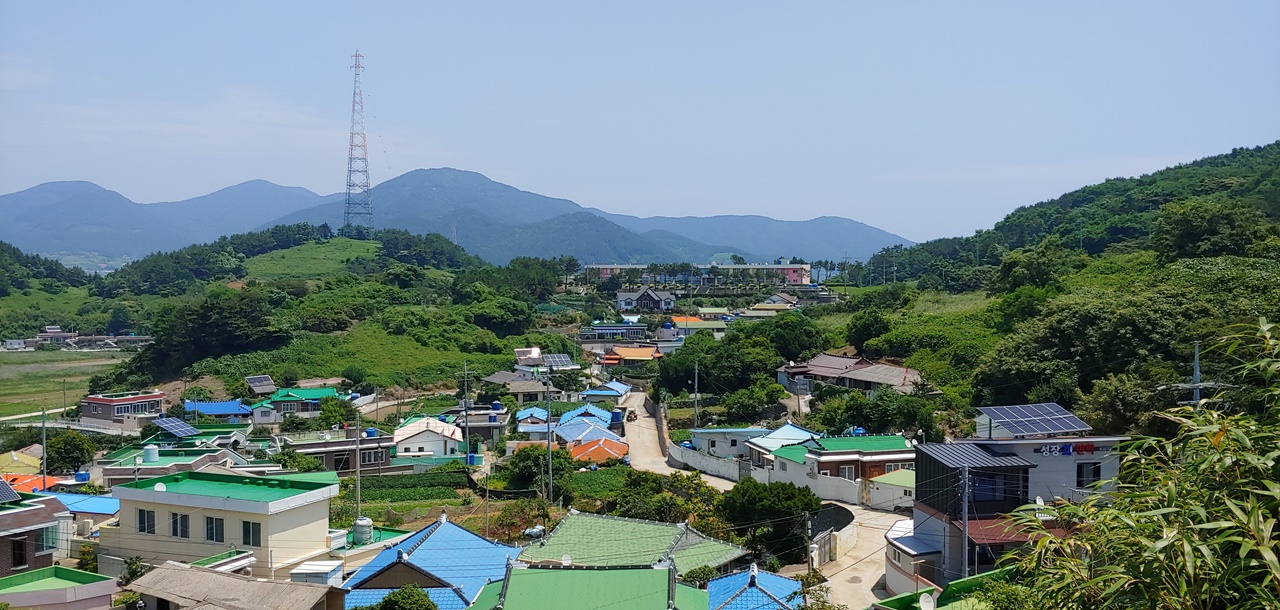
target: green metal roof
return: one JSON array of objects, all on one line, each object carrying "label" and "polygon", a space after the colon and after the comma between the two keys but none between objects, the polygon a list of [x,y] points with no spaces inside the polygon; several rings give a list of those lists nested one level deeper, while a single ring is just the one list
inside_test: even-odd
[{"label": "green metal roof", "polygon": [[202,472],[198,472],[183,472],[119,485],[117,486],[138,489],[153,489],[157,483],[165,483],[165,493],[172,493],[216,497],[262,502],[271,502],[331,486],[329,484],[300,480],[278,479],[274,477],[246,477]]},{"label": "green metal roof", "polygon": [[339,477],[337,471],[315,471],[313,472],[305,472],[278,474],[272,474],[271,478],[301,481],[307,481],[329,485],[339,484]]},{"label": "green metal roof", "polygon": [[59,566],[52,566],[11,575],[0,579],[0,595],[39,591],[62,589],[113,580],[112,576],[107,576]]},{"label": "green metal roof", "polygon": [[[191,463],[204,456],[219,453],[222,449],[212,448],[198,449],[191,448],[187,449],[159,449],[158,454],[158,460],[154,462],[144,462],[143,465],[152,467]],[[132,467],[134,463],[134,458],[143,454],[142,448],[135,445],[117,453],[112,454],[113,463],[108,466],[123,466]]]},{"label": "green metal roof", "polygon": [[675,597],[677,610],[682,610],[709,608],[709,598],[708,591],[683,584],[677,584]]},{"label": "green metal roof", "polygon": [[273,393],[269,400],[273,401],[282,400],[319,400],[326,397],[339,397],[336,388],[313,388],[309,389],[291,388],[280,389]]},{"label": "green metal roof", "polygon": [[915,487],[915,471],[903,468],[872,478],[872,480],[877,482],[904,487]]},{"label": "green metal roof", "polygon": [[820,437],[810,444],[800,444],[784,446],[774,451],[773,455],[798,463],[804,463],[804,455],[809,452],[820,454],[827,452],[859,451],[864,452],[906,451],[914,449],[909,442],[900,435],[892,434],[878,435],[830,437]]},{"label": "green metal roof", "polygon": [[482,588],[474,601],[468,608],[472,610],[489,610],[497,606],[500,599],[501,591],[505,581],[502,580],[491,583]]},{"label": "green metal roof", "polygon": [[[530,568],[509,570],[502,610],[561,610],[567,608],[607,608],[611,610],[665,610],[667,606],[669,576],[666,570],[647,568],[621,569],[575,569]],[[489,610],[496,606],[497,596],[488,594],[489,584],[471,607],[475,610]],[[483,606],[478,602],[494,598],[492,606]],[[700,610],[705,607],[705,600],[703,606],[687,609],[677,605],[678,610]]]},{"label": "green metal roof", "polygon": [[563,519],[543,543],[527,547],[520,555],[521,560],[532,562],[560,562],[564,555],[569,555],[573,564],[583,566],[622,566],[651,565],[659,560],[669,551],[673,552],[677,569],[681,573],[703,565],[718,567],[748,553],[746,549],[707,537],[687,525],[638,520],[585,513],[572,513]]}]

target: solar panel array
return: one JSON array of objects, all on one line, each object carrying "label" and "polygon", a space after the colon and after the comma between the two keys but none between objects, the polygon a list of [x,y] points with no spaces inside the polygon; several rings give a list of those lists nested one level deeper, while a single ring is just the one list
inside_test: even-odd
[{"label": "solar panel array", "polygon": [[268,375],[261,375],[257,376],[250,376],[245,378],[246,382],[255,394],[270,394],[275,392],[277,388],[272,378]]},{"label": "solar panel array", "polygon": [[185,437],[200,434],[199,430],[178,418],[167,417],[154,420],[154,423],[163,430],[177,437]]},{"label": "solar panel array", "polygon": [[546,366],[557,368],[569,367],[573,365],[572,359],[566,354],[545,354],[543,357],[543,361]]},{"label": "solar panel array", "polygon": [[980,412],[1002,427],[1014,436],[1057,435],[1090,431],[1091,427],[1056,403],[1040,403],[1024,405],[979,408]]},{"label": "solar panel array", "polygon": [[11,502],[21,500],[21,498],[15,490],[14,491],[8,482],[0,478],[0,502]]}]

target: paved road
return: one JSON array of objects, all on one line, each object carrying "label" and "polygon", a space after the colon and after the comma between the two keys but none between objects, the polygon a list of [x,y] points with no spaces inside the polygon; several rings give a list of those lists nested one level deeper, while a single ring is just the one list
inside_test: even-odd
[{"label": "paved road", "polygon": [[821,571],[827,576],[833,602],[853,608],[868,608],[872,602],[887,596],[883,586],[885,546],[884,533],[897,521],[908,517],[896,513],[843,505],[852,510],[859,528],[857,540],[852,550],[842,557],[824,566]]},{"label": "paved road", "polygon": [[[645,408],[645,394],[641,392],[632,392],[623,399],[622,404],[625,409],[636,412],[637,416],[636,421],[627,423],[627,439],[632,467],[664,475],[669,475],[675,472],[683,472],[668,465],[661,451],[656,421]],[[707,475],[704,475],[704,480],[713,487],[723,492],[732,489],[734,482]]]},{"label": "paved road", "polygon": [[[0,417],[0,421],[16,420],[21,419],[28,419],[33,417],[37,418],[41,415],[38,409],[37,411],[2,417]],[[68,408],[61,408],[49,409],[46,412],[46,418],[51,419],[49,420],[55,419],[56,414],[60,413]]]}]

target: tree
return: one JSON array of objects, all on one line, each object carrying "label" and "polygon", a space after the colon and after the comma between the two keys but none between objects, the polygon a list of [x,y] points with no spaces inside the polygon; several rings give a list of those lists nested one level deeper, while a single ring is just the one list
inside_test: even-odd
[{"label": "tree", "polygon": [[502,540],[511,541],[519,538],[524,530],[536,524],[548,524],[550,504],[544,499],[540,498],[520,498],[505,505],[494,521],[494,528]]},{"label": "tree", "polygon": [[423,589],[414,584],[408,584],[390,593],[378,603],[371,607],[377,610],[437,610],[437,606]]},{"label": "tree", "polygon": [[208,388],[199,385],[186,388],[182,393],[180,397],[181,401],[206,402],[214,400],[214,393]]},{"label": "tree", "polygon": [[890,325],[888,319],[880,309],[866,309],[852,313],[846,329],[846,336],[848,343],[863,352],[866,341],[890,332]]},{"label": "tree", "polygon": [[313,456],[299,453],[290,448],[282,451],[271,457],[271,461],[281,466],[286,469],[296,470],[300,472],[310,472],[319,471],[324,469],[324,463],[319,459]]},{"label": "tree", "polygon": [[356,422],[359,417],[359,412],[351,401],[330,396],[320,399],[321,412],[318,418],[320,428],[331,428],[335,426],[340,426],[345,423]]},{"label": "tree", "polygon": [[703,565],[685,572],[680,578],[687,584],[700,588],[704,588],[709,580],[719,575],[719,570],[708,565]]},{"label": "tree", "polygon": [[297,368],[292,366],[287,366],[283,368],[280,379],[281,387],[295,387],[300,379],[300,374]]},{"label": "tree", "polygon": [[124,571],[120,578],[121,585],[128,585],[142,576],[151,570],[153,567],[143,562],[141,557],[135,555],[125,559],[124,564]]},{"label": "tree", "polygon": [[319,418],[303,418],[291,413],[285,415],[280,425],[280,431],[284,433],[313,431],[320,429],[320,423]]},{"label": "tree", "polygon": [[77,569],[92,573],[96,573],[98,568],[98,559],[93,546],[89,544],[83,544],[79,549]]},{"label": "tree", "polygon": [[81,465],[91,462],[98,448],[90,438],[74,430],[69,430],[47,441],[46,460],[49,470],[56,472],[75,472]]},{"label": "tree", "polygon": [[1196,197],[1182,202],[1165,204],[1156,214],[1153,221],[1150,242],[1163,261],[1190,258],[1226,255],[1243,255],[1250,245],[1267,237],[1267,222],[1263,213],[1253,208],[1214,199]]},{"label": "tree", "polygon": [[171,406],[165,410],[165,417],[174,418],[181,420],[185,420],[187,416],[187,411],[183,403],[179,403]]},{"label": "tree", "polygon": [[798,561],[806,555],[805,513],[817,513],[821,508],[821,500],[807,487],[798,487],[791,483],[773,482],[766,485],[750,477],[738,482],[730,491],[725,493],[720,503],[720,512],[724,519],[733,526],[738,535],[747,537],[751,548],[769,553],[789,562]]}]

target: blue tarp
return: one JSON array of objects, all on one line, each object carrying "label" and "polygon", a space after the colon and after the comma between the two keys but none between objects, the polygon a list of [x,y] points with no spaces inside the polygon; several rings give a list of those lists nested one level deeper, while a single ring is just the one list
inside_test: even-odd
[{"label": "blue tarp", "polygon": [[113,515],[119,512],[120,506],[120,500],[109,496],[99,496],[82,494],[41,492],[41,495],[54,496],[73,513],[88,513],[108,515]]}]

